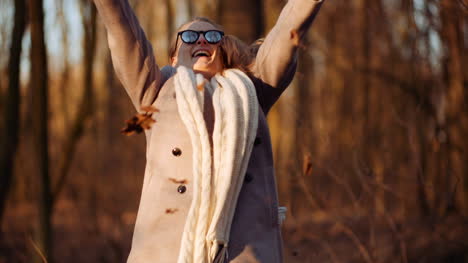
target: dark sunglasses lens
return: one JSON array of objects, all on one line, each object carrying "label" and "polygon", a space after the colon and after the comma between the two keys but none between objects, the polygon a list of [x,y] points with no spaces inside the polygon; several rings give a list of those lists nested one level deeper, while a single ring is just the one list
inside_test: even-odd
[{"label": "dark sunglasses lens", "polygon": [[207,41],[212,44],[217,43],[222,40],[222,34],[220,32],[216,31],[207,31],[204,36]]},{"label": "dark sunglasses lens", "polygon": [[185,31],[181,33],[181,39],[186,43],[195,43],[197,41],[199,34],[197,32],[191,31]]}]

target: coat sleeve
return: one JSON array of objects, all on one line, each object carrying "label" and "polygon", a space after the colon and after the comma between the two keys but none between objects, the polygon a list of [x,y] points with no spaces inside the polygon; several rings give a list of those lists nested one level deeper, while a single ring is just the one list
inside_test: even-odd
[{"label": "coat sleeve", "polygon": [[107,31],[108,42],[111,53],[112,61],[117,76],[125,88],[138,112],[142,106],[151,105],[155,100],[163,81],[163,75],[156,64],[151,44],[147,39],[134,13],[127,0],[93,0]]},{"label": "coat sleeve", "polygon": [[260,102],[265,113],[267,113],[269,109],[293,79],[295,73],[297,62],[297,51],[299,43],[310,27],[322,4],[326,0],[289,0],[281,12],[276,24],[268,34],[259,49],[252,70],[255,77],[259,79],[262,83],[261,88],[257,87],[257,91]]}]

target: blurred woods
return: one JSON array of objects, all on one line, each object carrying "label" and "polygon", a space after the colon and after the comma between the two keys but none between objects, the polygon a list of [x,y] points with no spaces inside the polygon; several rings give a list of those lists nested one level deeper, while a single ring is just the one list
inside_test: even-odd
[{"label": "blurred woods", "polygon": [[[468,73],[466,69],[468,42],[468,2],[464,0],[364,0],[338,1],[328,0],[300,47],[297,73],[294,81],[270,113],[269,117],[281,204],[289,208],[284,226],[285,262],[468,262],[468,141],[464,137],[468,132]],[[91,2],[87,0],[0,0],[0,208],[0,262],[40,262],[44,256],[50,262],[124,262],[129,251],[143,177],[145,160],[145,140],[143,135],[126,137],[118,132],[134,110],[112,69],[105,31]],[[249,43],[269,32],[285,3],[285,0],[197,0],[140,0],[131,2],[148,37],[152,42],[160,66],[168,62],[169,41],[179,25],[195,16],[207,16],[224,25],[227,33],[235,35]]]}]

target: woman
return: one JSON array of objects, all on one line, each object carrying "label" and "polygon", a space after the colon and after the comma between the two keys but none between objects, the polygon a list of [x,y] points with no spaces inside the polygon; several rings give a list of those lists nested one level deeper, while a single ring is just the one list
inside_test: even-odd
[{"label": "woman", "polygon": [[94,0],[101,17],[107,29],[109,45],[115,70],[137,110],[150,104],[158,110],[153,116],[156,122],[146,133],[147,145],[147,161],[141,199],[128,262],[258,262],[267,263],[282,262],[282,250],[277,196],[270,138],[265,116],[291,81],[295,72],[298,43],[309,28],[323,1],[319,0],[289,0],[274,27],[261,44],[248,47],[236,38],[225,34],[220,26],[206,19],[198,18],[182,26],[178,31],[171,52],[171,64],[160,69],[156,63],[151,46],[126,0]]}]

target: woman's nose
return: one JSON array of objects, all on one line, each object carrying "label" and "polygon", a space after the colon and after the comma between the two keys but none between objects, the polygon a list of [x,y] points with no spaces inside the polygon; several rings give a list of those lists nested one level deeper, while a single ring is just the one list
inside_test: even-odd
[{"label": "woman's nose", "polygon": [[203,35],[201,33],[198,40],[197,39],[197,44],[207,44],[207,42]]}]

